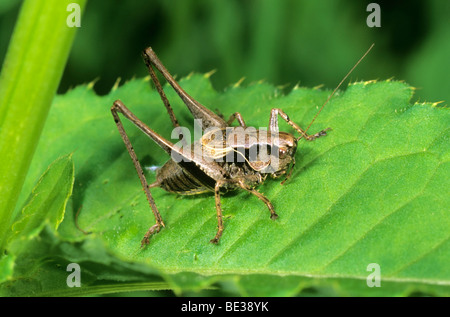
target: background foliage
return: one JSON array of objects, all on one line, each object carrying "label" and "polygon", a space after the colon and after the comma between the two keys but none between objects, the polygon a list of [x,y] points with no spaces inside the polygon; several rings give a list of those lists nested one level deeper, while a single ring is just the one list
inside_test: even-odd
[{"label": "background foliage", "polygon": [[[376,1],[381,7],[381,28],[370,28],[366,26],[367,4],[374,1],[329,0],[309,1],[292,0],[276,1],[267,0],[169,1],[142,1],[96,0],[88,3],[59,91],[64,92],[70,87],[96,79],[95,91],[106,94],[119,76],[124,79],[147,75],[139,54],[142,49],[151,45],[175,74],[183,77],[192,71],[205,72],[217,69],[217,75],[212,77],[213,86],[219,90],[243,77],[250,81],[264,79],[277,85],[294,85],[299,82],[307,86],[324,85],[329,88],[335,87],[348,69],[372,43],[376,43],[375,49],[353,76],[353,80],[361,79],[363,73],[365,79],[381,79],[394,78],[404,80],[418,89],[415,96],[421,101],[450,101],[450,74],[449,70],[450,39],[450,2],[444,0]],[[3,57],[19,7],[17,0],[4,0],[0,6],[0,61]]]}]

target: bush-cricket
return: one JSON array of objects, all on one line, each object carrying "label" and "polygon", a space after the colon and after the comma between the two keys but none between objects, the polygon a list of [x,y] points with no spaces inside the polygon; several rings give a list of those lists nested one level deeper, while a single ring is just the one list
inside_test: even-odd
[{"label": "bush-cricket", "polygon": [[[295,163],[295,155],[298,141],[302,138],[311,141],[326,134],[327,129],[311,135],[306,133],[324,107],[346,79],[372,48],[373,44],[341,81],[318,111],[305,130],[292,121],[282,109],[275,108],[271,110],[268,130],[248,128],[240,112],[233,113],[227,121],[198,102],[185,91],[181,87],[164,66],[150,47],[144,50],[143,57],[152,80],[168,113],[174,127],[179,133],[180,144],[173,144],[151,129],[131,112],[119,99],[114,102],[111,111],[118,129],[133,162],[156,221],[148,230],[141,242],[141,246],[148,244],[151,236],[165,226],[151,193],[150,188],[160,187],[169,192],[188,195],[214,191],[218,226],[217,233],[209,242],[217,244],[221,238],[224,227],[220,196],[224,192],[239,189],[245,190],[260,199],[269,209],[271,219],[276,220],[278,216],[270,200],[255,189],[259,185],[270,175],[274,178],[284,175],[288,178]],[[129,120],[168,153],[172,157],[157,171],[155,183],[148,184],[142,167],[119,117],[119,113]],[[192,143],[187,143],[167,97],[155,72],[155,67],[173,88],[193,115],[201,124],[203,136]],[[286,132],[280,132],[278,126],[278,116],[286,121],[299,135],[298,137]],[[236,120],[240,126],[230,126]]]}]

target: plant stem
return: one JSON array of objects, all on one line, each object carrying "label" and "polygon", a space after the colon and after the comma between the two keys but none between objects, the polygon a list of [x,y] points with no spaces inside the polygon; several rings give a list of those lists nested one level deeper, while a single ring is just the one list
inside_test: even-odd
[{"label": "plant stem", "polygon": [[77,28],[68,27],[67,18],[72,12],[67,11],[68,3],[78,3],[83,10],[86,0],[25,0],[22,6],[7,53],[0,76],[0,210],[0,250],[4,248],[5,237],[9,231],[14,209],[46,119],[49,109],[63,73],[74,37]]}]

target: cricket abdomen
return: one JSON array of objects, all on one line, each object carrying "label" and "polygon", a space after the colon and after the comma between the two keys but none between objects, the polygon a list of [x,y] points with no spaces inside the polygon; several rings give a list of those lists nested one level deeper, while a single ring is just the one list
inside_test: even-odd
[{"label": "cricket abdomen", "polygon": [[157,180],[160,187],[169,192],[173,192],[178,194],[187,195],[191,195],[198,194],[211,191],[211,187],[206,184],[202,183],[199,179],[188,172],[178,164],[172,160],[170,160],[165,163],[157,173]]}]

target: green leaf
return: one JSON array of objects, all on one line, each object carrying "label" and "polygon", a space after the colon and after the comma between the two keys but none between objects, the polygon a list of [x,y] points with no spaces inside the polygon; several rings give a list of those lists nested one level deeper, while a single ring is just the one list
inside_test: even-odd
[{"label": "green leaf", "polygon": [[[155,270],[138,263],[129,263],[118,258],[106,251],[100,239],[86,239],[86,241],[75,243],[61,240],[55,233],[53,229],[46,225],[38,236],[29,241],[27,251],[17,257],[14,269],[14,276],[7,282],[0,285],[0,296],[73,296],[102,294],[141,290],[164,290],[170,287],[166,284]],[[77,263],[81,270],[80,277],[81,287],[69,287],[67,280],[72,270],[67,269],[70,263]]]},{"label": "green leaf", "polygon": [[[0,295],[5,296],[70,296],[112,293],[140,290],[154,290],[169,289],[168,284],[152,269],[142,264],[128,263],[108,253],[100,239],[90,239],[77,243],[66,241],[57,236],[56,231],[64,216],[66,204],[72,192],[74,177],[72,154],[57,159],[52,163],[41,177],[31,193],[26,205],[13,226],[7,249],[9,253],[0,259],[0,282],[4,282],[0,287]],[[78,263],[82,268],[82,288],[68,287],[67,278],[71,271],[67,269],[69,263]]]},{"label": "green leaf", "polygon": [[[156,188],[151,191],[167,227],[153,237],[148,248],[140,249],[140,241],[154,220],[130,158],[118,133],[109,109],[115,99],[121,99],[133,112],[153,129],[169,140],[172,128],[159,96],[146,78],[133,80],[113,89],[108,96],[96,96],[91,85],[78,87],[56,98],[25,185],[28,189],[39,171],[59,153],[72,151],[77,172],[73,195],[68,212],[58,231],[61,241],[85,241],[101,239],[111,253],[123,261],[144,265],[156,270],[178,295],[189,290],[199,291],[213,284],[232,294],[267,296],[288,296],[298,294],[383,296],[417,294],[449,295],[450,282],[449,213],[449,110],[434,104],[410,104],[413,88],[402,82],[389,81],[352,83],[346,90],[335,95],[311,127],[310,133],[329,127],[333,129],[328,135],[312,142],[301,140],[296,157],[296,166],[291,178],[282,186],[279,181],[269,180],[259,188],[271,201],[280,217],[272,222],[268,209],[258,199],[242,191],[222,196],[225,230],[219,245],[207,242],[215,235],[217,223],[213,195],[177,196]],[[249,126],[267,127],[271,107],[282,108],[299,126],[306,127],[331,92],[297,87],[284,96],[276,87],[263,82],[232,86],[223,92],[214,91],[206,75],[194,75],[179,82],[198,101],[227,116],[239,110]],[[164,164],[168,156],[129,122],[123,122],[142,164],[147,167]],[[192,118],[174,92],[166,87],[167,95],[182,126],[193,127]],[[368,288],[366,280],[371,272],[367,270],[369,263],[378,263],[381,269],[381,287]],[[74,214],[81,208],[79,226],[94,235],[86,236],[75,227]],[[146,175],[150,183],[156,177],[149,169]],[[291,131],[287,124],[279,123],[282,130]]]},{"label": "green leaf", "polygon": [[32,263],[36,258],[28,258],[31,252],[30,241],[38,237],[45,226],[49,226],[55,232],[64,217],[65,206],[72,193],[74,178],[74,169],[72,155],[66,155],[55,160],[42,175],[29,196],[26,205],[18,216],[7,236],[7,252],[0,260],[0,283],[12,278],[17,259],[24,256]]},{"label": "green leaf", "polygon": [[27,242],[37,236],[42,230],[45,225],[49,225],[55,232],[63,220],[66,206],[68,200],[71,195],[74,181],[74,168],[71,153],[54,161],[43,174],[32,191],[22,212],[18,217],[12,226],[12,231],[8,238],[8,251],[16,254],[21,252],[25,247]]},{"label": "green leaf", "polygon": [[15,207],[51,104],[63,72],[74,37],[76,28],[69,28],[66,22],[68,13],[66,9],[69,3],[77,2],[84,9],[85,0],[72,1],[64,0],[28,0],[23,2],[21,10],[2,69],[0,76],[0,192],[0,250],[3,250],[6,239],[14,214]]},{"label": "green leaf", "polygon": [[4,255],[0,260],[0,283],[2,283],[12,277],[13,272],[15,257],[12,255]]}]

